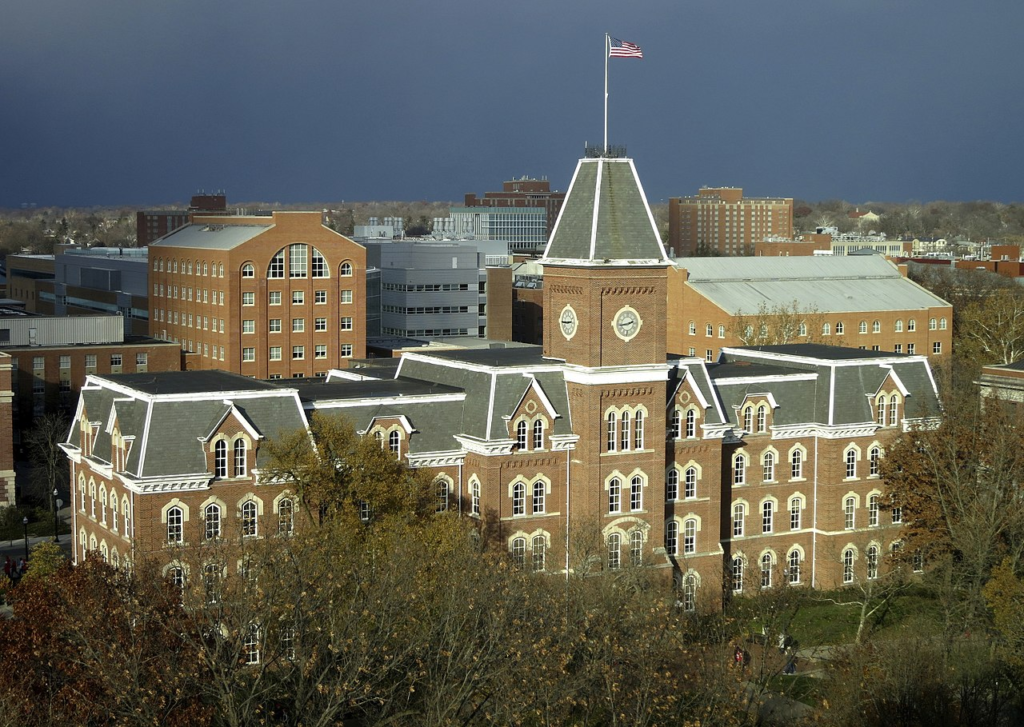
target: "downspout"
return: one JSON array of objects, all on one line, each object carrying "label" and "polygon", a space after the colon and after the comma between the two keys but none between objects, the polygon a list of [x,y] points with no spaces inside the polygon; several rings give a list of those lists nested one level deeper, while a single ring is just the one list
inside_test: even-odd
[{"label": "downspout", "polygon": [[570,470],[572,449],[566,448],[566,515],[565,538],[565,577],[568,584],[570,573]]},{"label": "downspout", "polygon": [[814,443],[814,466],[813,501],[812,544],[812,564],[811,585],[812,589],[817,587],[816,578],[816,570],[817,562],[816,551],[818,528],[818,522],[817,518],[818,508],[818,448],[819,436],[815,434]]},{"label": "downspout", "polygon": [[458,501],[459,517],[461,518],[463,514],[463,462],[460,460],[458,467]]}]

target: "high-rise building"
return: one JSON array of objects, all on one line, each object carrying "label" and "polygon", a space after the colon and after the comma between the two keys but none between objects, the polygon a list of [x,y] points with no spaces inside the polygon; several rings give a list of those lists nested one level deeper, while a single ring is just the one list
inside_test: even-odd
[{"label": "high-rise building", "polygon": [[222,369],[262,379],[325,375],[331,368],[346,367],[349,359],[365,357],[365,309],[366,249],[322,224],[320,212],[274,212],[268,216],[203,217],[150,245],[150,316],[152,335],[179,343],[186,356],[187,369]]},{"label": "high-rise building", "polygon": [[701,188],[696,196],[669,198],[669,249],[677,256],[685,256],[715,254],[733,256],[754,255],[754,244],[768,237],[793,238],[793,198],[744,198],[742,188]]}]

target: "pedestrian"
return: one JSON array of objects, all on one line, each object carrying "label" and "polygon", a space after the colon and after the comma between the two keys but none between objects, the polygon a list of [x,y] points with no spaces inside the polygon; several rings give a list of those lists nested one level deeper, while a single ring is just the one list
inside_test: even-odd
[{"label": "pedestrian", "polygon": [[13,574],[12,572],[14,565],[11,560],[10,556],[6,556],[4,567],[4,572],[8,579],[13,582]]},{"label": "pedestrian", "polygon": [[18,576],[19,578],[24,575],[28,567],[28,562],[24,558],[20,558],[18,566]]},{"label": "pedestrian", "polygon": [[744,662],[744,654],[743,650],[741,646],[737,645],[734,654],[734,665],[738,667],[742,667]]}]

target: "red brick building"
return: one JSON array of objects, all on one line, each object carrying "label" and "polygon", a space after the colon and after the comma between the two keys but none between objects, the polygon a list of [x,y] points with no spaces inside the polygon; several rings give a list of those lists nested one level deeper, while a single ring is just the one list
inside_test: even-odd
[{"label": "red brick building", "polygon": [[715,361],[666,355],[669,261],[630,159],[601,157],[581,160],[544,256],[544,347],[407,352],[397,361],[332,374],[323,380],[249,382],[220,372],[187,372],[149,377],[93,377],[83,393],[68,443],[77,491],[75,531],[81,553],[95,547],[110,554],[166,553],[167,546],[204,541],[212,525],[238,535],[280,532],[280,503],[296,504],[286,484],[260,481],[261,441],[304,422],[309,411],[345,418],[404,462],[433,472],[439,510],[451,510],[480,523],[481,529],[522,568],[555,574],[649,566],[676,586],[683,609],[715,608],[725,593],[748,594],[773,585],[829,587],[876,578],[899,537],[900,513],[887,506],[878,464],[894,434],[939,416],[938,398],[926,357],[809,344],[723,349]]},{"label": "red brick building", "polygon": [[323,225],[320,212],[275,212],[270,216],[205,217],[155,242],[149,247],[151,335],[178,343],[187,354],[187,369],[222,369],[261,379],[324,376],[329,369],[347,366],[349,359],[365,357],[366,249]]},{"label": "red brick building", "polygon": [[742,188],[701,188],[696,196],[669,198],[669,233],[668,246],[675,256],[688,256],[712,253],[729,256],[753,255],[756,243],[770,237],[789,239],[793,234],[793,198],[744,198]]}]

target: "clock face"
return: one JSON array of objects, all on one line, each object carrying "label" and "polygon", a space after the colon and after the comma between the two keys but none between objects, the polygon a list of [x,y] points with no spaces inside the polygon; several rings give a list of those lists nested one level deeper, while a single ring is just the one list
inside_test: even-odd
[{"label": "clock face", "polygon": [[628,341],[637,335],[642,325],[642,321],[639,316],[636,310],[628,306],[625,306],[617,312],[613,320],[613,327],[616,334],[623,340]]},{"label": "clock face", "polygon": [[572,338],[576,332],[578,323],[578,319],[575,311],[571,305],[566,305],[561,312],[559,316],[559,327],[564,337],[568,340]]}]

